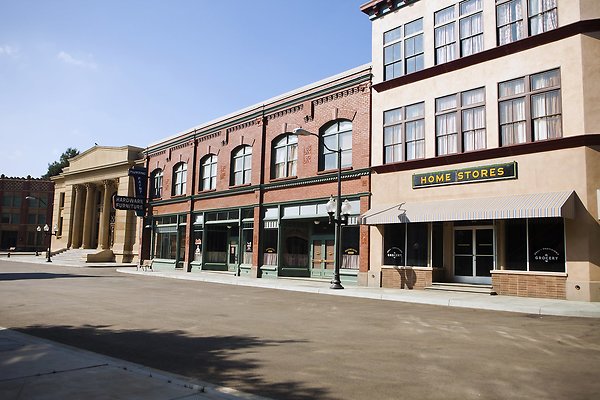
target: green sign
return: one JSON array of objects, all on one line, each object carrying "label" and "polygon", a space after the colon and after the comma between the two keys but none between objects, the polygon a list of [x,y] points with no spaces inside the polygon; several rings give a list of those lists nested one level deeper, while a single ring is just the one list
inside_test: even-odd
[{"label": "green sign", "polygon": [[508,163],[485,166],[481,166],[459,169],[440,171],[418,174],[413,174],[413,189],[434,186],[458,184],[470,183],[484,181],[488,181],[510,179],[517,179],[517,162]]}]

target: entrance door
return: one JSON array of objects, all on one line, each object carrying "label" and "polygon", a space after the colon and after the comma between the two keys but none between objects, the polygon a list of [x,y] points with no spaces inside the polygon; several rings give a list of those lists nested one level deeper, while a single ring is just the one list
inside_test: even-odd
[{"label": "entrance door", "polygon": [[237,272],[238,270],[238,244],[237,237],[233,238],[230,238],[229,245],[227,262],[228,266],[228,271]]},{"label": "entrance door", "polygon": [[493,227],[485,226],[479,227],[455,227],[454,236],[454,280],[458,282],[470,283],[491,284],[491,276],[490,272],[494,267],[494,231]]},{"label": "entrance door", "polygon": [[335,251],[334,240],[324,239],[313,239],[312,242],[311,277],[320,278],[328,278],[333,276],[334,264],[334,257]]}]

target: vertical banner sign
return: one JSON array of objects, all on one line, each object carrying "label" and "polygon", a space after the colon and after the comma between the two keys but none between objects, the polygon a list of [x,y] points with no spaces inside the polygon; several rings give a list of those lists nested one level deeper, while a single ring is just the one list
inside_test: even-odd
[{"label": "vertical banner sign", "polygon": [[[135,197],[139,199],[146,199],[147,183],[147,169],[143,167],[130,167],[128,175],[134,177]],[[142,217],[145,215],[145,211],[136,210],[136,215]]]}]

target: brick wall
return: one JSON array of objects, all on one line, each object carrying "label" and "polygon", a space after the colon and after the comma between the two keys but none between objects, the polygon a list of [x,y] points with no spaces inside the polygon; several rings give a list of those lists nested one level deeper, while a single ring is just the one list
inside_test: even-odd
[{"label": "brick wall", "polygon": [[566,299],[566,276],[545,275],[541,275],[517,273],[508,273],[504,271],[500,273],[492,273],[492,285],[497,294],[514,296],[559,299]]},{"label": "brick wall", "polygon": [[392,268],[383,268],[381,274],[382,272],[381,287],[386,288],[415,289],[423,289],[426,287],[431,286],[432,282],[432,269],[420,269],[408,267],[396,267]]}]

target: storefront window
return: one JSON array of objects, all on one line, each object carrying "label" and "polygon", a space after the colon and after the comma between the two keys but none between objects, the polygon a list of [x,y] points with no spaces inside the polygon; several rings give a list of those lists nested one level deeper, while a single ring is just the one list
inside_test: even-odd
[{"label": "storefront window", "polygon": [[283,262],[286,267],[297,268],[306,268],[309,263],[309,243],[306,234],[306,229],[301,225],[291,224],[284,228],[284,243]]},{"label": "storefront window", "polygon": [[160,232],[160,231],[156,233],[155,240],[155,251],[154,258],[169,259],[176,260],[177,238],[177,232]]},{"label": "storefront window", "polygon": [[527,225],[525,219],[514,219],[505,221],[505,268],[511,270],[527,270]]},{"label": "storefront window", "polygon": [[253,234],[252,223],[248,224],[248,226],[246,222],[244,228],[242,232],[242,241],[241,246],[242,244],[243,258],[243,264],[252,265],[253,249],[254,245],[253,244]]},{"label": "storefront window", "polygon": [[437,268],[443,268],[443,223],[437,222],[439,223],[432,223],[432,267]]},{"label": "storefront window", "polygon": [[406,224],[392,224],[384,226],[384,265],[405,266],[405,236]]},{"label": "storefront window", "polygon": [[342,260],[341,269],[348,269],[359,270],[359,255],[360,231],[358,226],[346,226],[342,228]]},{"label": "storefront window", "polygon": [[194,251],[193,254],[193,261],[199,263],[203,262],[202,261],[202,240],[203,232],[202,228],[195,228],[193,234],[193,241],[194,239],[193,246]]},{"label": "storefront window", "polygon": [[204,263],[227,263],[227,231],[225,226],[214,226],[207,229],[205,257]]},{"label": "storefront window", "polygon": [[385,225],[384,232],[384,264],[398,266],[427,266],[428,242],[428,223],[413,223],[411,224],[395,224]]},{"label": "storefront window", "polygon": [[506,220],[505,225],[505,269],[512,270],[554,272],[565,272],[565,260],[564,221],[560,218],[536,218],[525,220],[527,219]]},{"label": "storefront window", "polygon": [[538,219],[529,219],[529,271],[565,272],[565,259],[564,226],[562,218],[542,218]]},{"label": "storefront window", "polygon": [[278,229],[265,229],[263,238],[264,244],[263,261],[263,265],[277,266],[278,234]]}]

